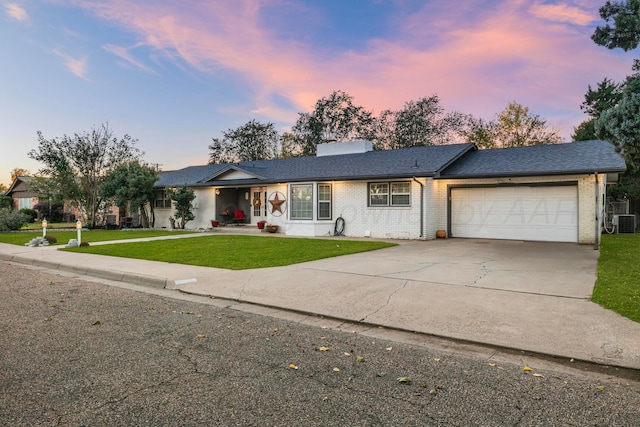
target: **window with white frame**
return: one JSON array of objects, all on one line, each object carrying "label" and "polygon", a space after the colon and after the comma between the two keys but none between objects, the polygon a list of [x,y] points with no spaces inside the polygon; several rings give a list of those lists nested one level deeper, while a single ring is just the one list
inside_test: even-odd
[{"label": "window with white frame", "polygon": [[332,189],[331,184],[322,183],[317,185],[318,199],[318,203],[317,220],[332,220]]},{"label": "window with white frame", "polygon": [[18,209],[32,209],[33,207],[33,201],[31,197],[20,197],[22,198],[18,198]]},{"label": "window with white frame", "polygon": [[407,181],[402,181],[398,182],[381,182],[369,183],[368,189],[369,201],[369,206],[373,207],[402,206],[410,206],[411,200],[411,183]]},{"label": "window with white frame", "polygon": [[313,184],[290,184],[290,219],[295,220],[313,220]]}]

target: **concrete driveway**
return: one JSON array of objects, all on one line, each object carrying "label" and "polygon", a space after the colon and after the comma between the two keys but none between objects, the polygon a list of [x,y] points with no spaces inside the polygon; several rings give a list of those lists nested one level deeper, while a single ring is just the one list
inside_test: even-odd
[{"label": "concrete driveway", "polygon": [[615,365],[640,368],[640,325],[590,301],[596,275],[598,252],[591,247],[573,244],[461,239],[401,242],[398,247],[284,267],[237,272],[218,271],[215,277],[194,277],[197,281],[176,287],[185,292],[215,296],[347,320],[475,342]]}]

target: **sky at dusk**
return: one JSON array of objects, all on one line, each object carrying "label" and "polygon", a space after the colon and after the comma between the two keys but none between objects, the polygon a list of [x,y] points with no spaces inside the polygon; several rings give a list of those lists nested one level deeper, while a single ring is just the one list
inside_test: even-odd
[{"label": "sky at dusk", "polygon": [[41,167],[26,154],[37,147],[37,130],[48,139],[87,131],[107,121],[118,137],[128,134],[139,140],[137,147],[145,152],[144,160],[167,170],[207,163],[210,140],[253,119],[274,123],[279,131],[289,130],[301,112],[311,111],[315,101],[339,89],[355,97],[354,102],[377,114],[386,109],[399,109],[408,101],[437,94],[447,111],[458,111],[490,120],[514,100],[542,117],[568,141],[575,125],[588,118],[579,108],[589,84],[593,86],[607,77],[619,82],[630,73],[635,52],[611,51],[590,41],[594,28],[602,23],[597,11],[606,0],[543,1],[537,0],[465,0],[461,1],[367,0],[207,0],[0,0],[0,183],[10,185],[10,170],[19,167],[35,172]]}]

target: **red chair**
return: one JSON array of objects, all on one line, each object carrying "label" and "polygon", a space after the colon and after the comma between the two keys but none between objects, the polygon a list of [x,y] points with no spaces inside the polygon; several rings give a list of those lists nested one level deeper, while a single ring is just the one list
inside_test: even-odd
[{"label": "red chair", "polygon": [[246,219],[245,216],[244,211],[239,209],[233,211],[234,216],[233,221],[235,223],[237,223],[244,224]]}]

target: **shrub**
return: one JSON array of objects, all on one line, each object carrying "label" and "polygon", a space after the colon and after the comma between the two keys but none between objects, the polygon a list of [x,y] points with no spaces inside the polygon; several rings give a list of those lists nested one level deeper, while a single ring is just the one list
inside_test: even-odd
[{"label": "shrub", "polygon": [[0,209],[0,231],[18,230],[27,223],[28,219],[26,216],[16,211],[14,211],[4,208],[6,209]]},{"label": "shrub", "polygon": [[57,238],[55,236],[51,235],[47,235],[43,237],[50,243],[48,244],[53,244],[57,243]]},{"label": "shrub", "polygon": [[40,213],[40,217],[45,218],[51,223],[54,222],[62,222],[64,212],[63,205],[59,203],[40,202],[34,206],[34,209]]},{"label": "shrub", "polygon": [[13,206],[13,200],[11,197],[4,195],[0,194],[0,209],[7,208],[12,208]]},{"label": "shrub", "polygon": [[27,217],[29,223],[34,223],[37,216],[37,212],[35,210],[27,208],[24,208],[19,210],[19,212]]}]

